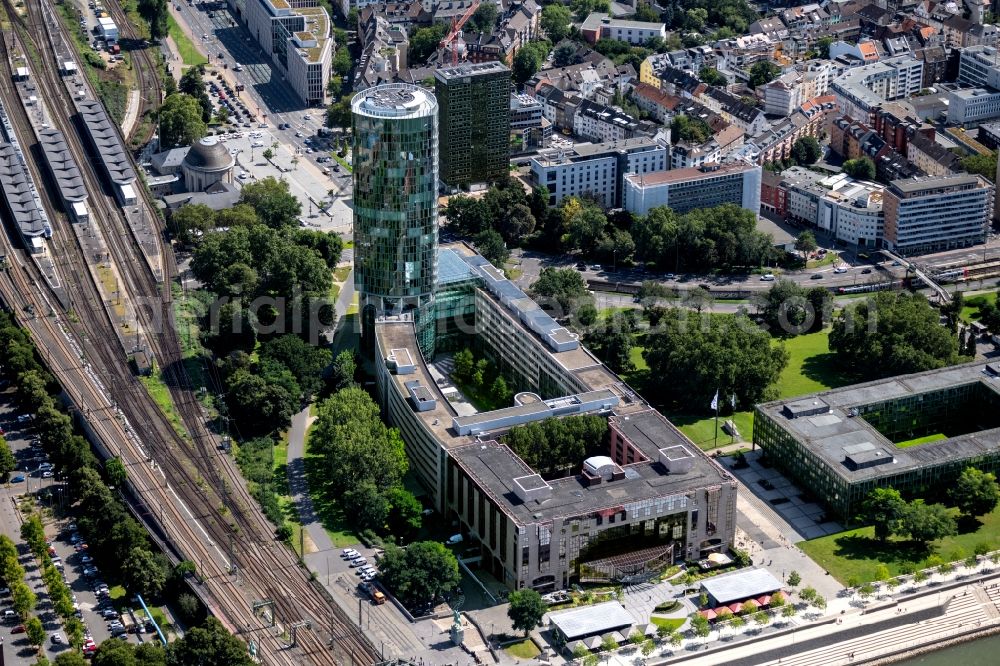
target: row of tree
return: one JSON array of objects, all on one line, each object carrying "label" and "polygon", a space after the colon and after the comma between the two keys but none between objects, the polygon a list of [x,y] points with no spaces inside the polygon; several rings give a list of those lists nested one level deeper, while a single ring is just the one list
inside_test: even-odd
[{"label": "row of tree", "polygon": [[49,604],[62,619],[64,628],[69,644],[75,648],[82,647],[85,630],[82,620],[75,615],[76,609],[72,594],[61,573],[54,565],[48,551],[48,544],[42,522],[38,515],[33,513],[22,523],[20,531],[21,537],[29,547],[39,565],[41,577],[47,588]]},{"label": "row of tree", "polygon": [[[909,502],[904,500],[899,491],[893,488],[877,488],[870,493],[863,505],[858,520],[873,527],[876,540],[884,542],[891,536],[905,537],[925,544],[938,539],[954,535],[957,531],[957,525],[954,515],[942,504],[935,503],[929,504],[920,498]],[[968,520],[991,512],[1000,502],[1000,490],[995,475],[971,467],[964,470],[947,492],[947,496],[957,509],[961,518]]]},{"label": "row of tree", "polygon": [[316,410],[317,417],[309,435],[309,451],[320,456],[322,473],[313,475],[313,483],[323,479],[321,493],[339,505],[347,522],[360,531],[368,530],[379,535],[410,536],[420,528],[422,507],[417,499],[403,487],[402,480],[410,466],[399,430],[386,426],[381,417],[380,410],[369,394],[359,387],[350,384],[319,403]]},{"label": "row of tree", "polygon": [[555,418],[513,427],[501,439],[508,446],[531,467],[547,478],[558,478],[579,469],[585,459],[595,455],[606,455],[608,450],[606,418],[596,415],[576,415],[559,419]]}]

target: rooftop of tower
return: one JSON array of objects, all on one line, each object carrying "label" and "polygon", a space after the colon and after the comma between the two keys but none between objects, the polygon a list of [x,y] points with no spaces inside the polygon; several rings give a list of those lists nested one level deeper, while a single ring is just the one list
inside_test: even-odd
[{"label": "rooftop of tower", "polygon": [[352,112],[374,117],[395,118],[415,118],[436,114],[437,102],[433,94],[422,88],[409,84],[393,83],[373,87],[356,94],[352,101]]}]

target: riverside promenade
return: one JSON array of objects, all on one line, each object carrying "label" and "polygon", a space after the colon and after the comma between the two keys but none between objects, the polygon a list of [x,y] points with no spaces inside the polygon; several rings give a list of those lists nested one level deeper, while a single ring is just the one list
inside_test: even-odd
[{"label": "riverside promenade", "polygon": [[772,666],[813,666],[888,663],[908,657],[918,652],[947,642],[1000,632],[1000,572],[995,571],[983,576],[975,576],[959,581],[953,580],[923,588],[913,593],[901,593],[892,598],[877,599],[862,607],[857,599],[845,597],[831,601],[824,615],[810,624],[764,635],[757,639],[728,642],[725,636],[712,640],[688,639],[670,655],[646,662],[654,665],[681,664],[688,666]]}]

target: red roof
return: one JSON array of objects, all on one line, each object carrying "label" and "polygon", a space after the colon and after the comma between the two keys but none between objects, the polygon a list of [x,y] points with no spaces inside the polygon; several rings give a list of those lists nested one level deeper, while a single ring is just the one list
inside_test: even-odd
[{"label": "red roof", "polygon": [[699,611],[699,612],[705,619],[710,620],[716,619],[717,613],[712,609],[707,609]]}]

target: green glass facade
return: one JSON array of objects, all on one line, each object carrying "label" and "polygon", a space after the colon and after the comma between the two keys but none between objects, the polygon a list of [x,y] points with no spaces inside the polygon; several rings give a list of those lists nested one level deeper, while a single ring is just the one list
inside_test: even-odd
[{"label": "green glass facade", "polygon": [[495,181],[509,172],[510,148],[510,113],[511,71],[499,61],[475,64],[466,63],[455,67],[439,69],[435,72],[435,91],[440,107],[441,141],[441,180],[454,187],[475,183]]},{"label": "green glass facade", "polygon": [[414,318],[421,350],[427,359],[433,357],[435,324],[434,294],[437,278],[437,217],[438,147],[437,102],[433,95],[418,87],[405,84],[386,84],[359,93],[352,99],[354,200],[355,286],[359,294],[363,325],[382,315],[408,315]]}]

